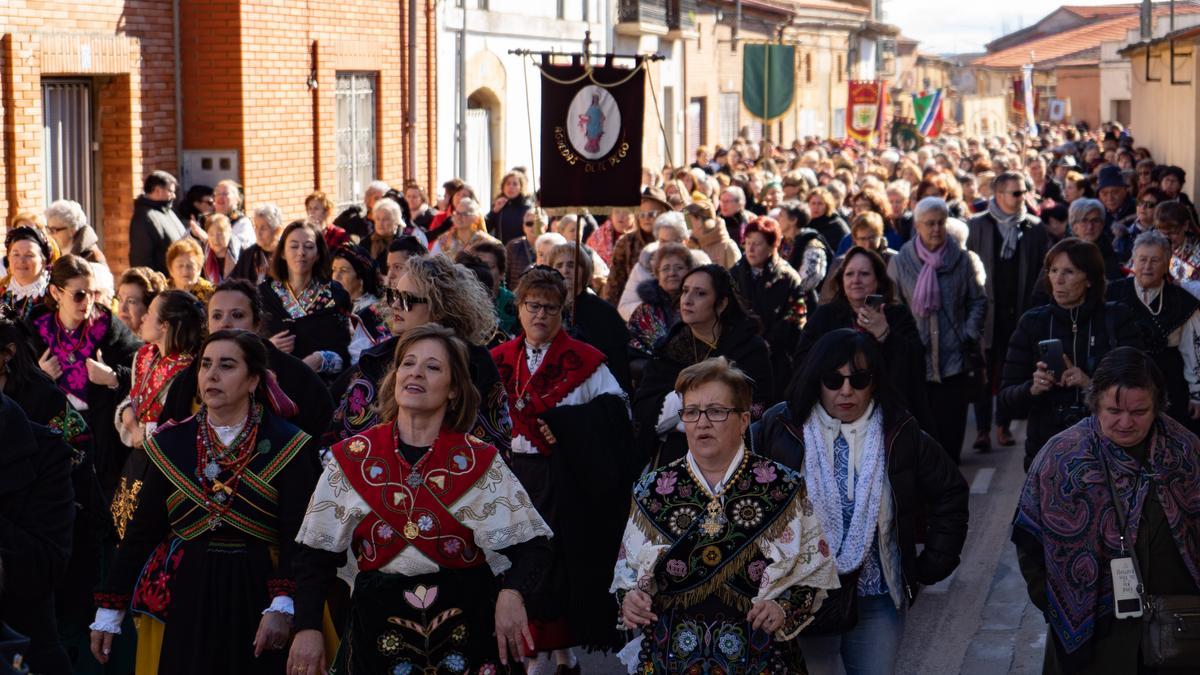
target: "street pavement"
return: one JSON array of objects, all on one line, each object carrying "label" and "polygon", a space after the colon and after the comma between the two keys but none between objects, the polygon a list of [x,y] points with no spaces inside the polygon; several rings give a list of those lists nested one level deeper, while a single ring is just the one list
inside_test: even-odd
[{"label": "street pavement", "polygon": [[[1031,675],[1041,672],[1046,623],[1029,601],[1010,538],[1011,522],[1024,476],[1023,463],[1024,422],[1012,424],[1017,443],[1009,449],[995,445],[990,453],[979,453],[970,446],[974,439],[974,420],[970,420],[960,468],[971,489],[969,531],[960,566],[948,579],[923,590],[908,615],[897,672],[904,675]],[[587,654],[581,656],[582,671],[588,675],[618,675],[627,672],[612,655]]]}]

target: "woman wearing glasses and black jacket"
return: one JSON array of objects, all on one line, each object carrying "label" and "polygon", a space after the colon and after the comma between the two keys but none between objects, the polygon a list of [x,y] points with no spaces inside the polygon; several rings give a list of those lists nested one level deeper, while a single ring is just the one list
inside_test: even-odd
[{"label": "woman wearing glasses and black jacket", "polygon": [[[904,408],[893,388],[878,342],[858,330],[842,328],[830,332],[815,343],[788,399],[770,408],[751,428],[753,451],[800,472],[836,562],[842,588],[826,598],[812,625],[795,640],[811,673],[861,672],[894,673],[907,607],[913,603],[920,587],[945,579],[958,565],[968,526],[968,488],[962,476],[934,439],[919,429],[916,419]],[[918,539],[925,544],[920,554],[915,550]],[[854,648],[867,642],[873,649]]]}]

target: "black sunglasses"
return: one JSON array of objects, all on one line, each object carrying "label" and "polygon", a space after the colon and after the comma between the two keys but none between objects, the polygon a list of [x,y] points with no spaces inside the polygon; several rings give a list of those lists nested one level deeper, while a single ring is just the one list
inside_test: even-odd
[{"label": "black sunglasses", "polygon": [[87,298],[92,297],[91,292],[86,290],[78,290],[71,293],[67,293],[66,288],[61,288],[67,298],[78,304],[83,302]]},{"label": "black sunglasses", "polygon": [[430,303],[428,298],[415,295],[407,291],[399,291],[389,288],[385,290],[385,295],[388,305],[397,306],[403,311],[411,311],[415,305]]},{"label": "black sunglasses", "polygon": [[827,373],[821,376],[821,382],[824,387],[831,391],[837,391],[842,388],[845,380],[849,379],[852,388],[856,390],[862,390],[867,388],[871,383],[873,379],[873,375],[871,371],[867,370],[856,370],[847,376],[835,371]]},{"label": "black sunglasses", "polygon": [[1027,191],[1023,190],[1018,190],[1010,192],[1011,196],[1016,197],[1023,197],[1026,193],[1027,195]]}]

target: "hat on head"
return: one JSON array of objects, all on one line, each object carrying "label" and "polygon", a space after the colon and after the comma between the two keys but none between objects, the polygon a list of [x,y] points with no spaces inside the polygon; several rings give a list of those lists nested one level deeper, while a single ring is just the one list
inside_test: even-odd
[{"label": "hat on head", "polygon": [[673,209],[669,202],[667,201],[665,193],[660,188],[648,187],[642,193],[640,197],[641,201],[649,201],[656,202],[665,211],[672,211]]},{"label": "hat on head", "polygon": [[52,256],[51,246],[48,240],[40,230],[33,227],[23,226],[9,229],[5,237],[5,258],[15,243],[19,241],[26,240],[34,243],[42,253],[44,267],[49,268],[58,256]]},{"label": "hat on head", "polygon": [[1106,188],[1117,187],[1123,188],[1128,187],[1124,179],[1121,169],[1113,165],[1105,165],[1099,170],[1097,190],[1102,190]]}]

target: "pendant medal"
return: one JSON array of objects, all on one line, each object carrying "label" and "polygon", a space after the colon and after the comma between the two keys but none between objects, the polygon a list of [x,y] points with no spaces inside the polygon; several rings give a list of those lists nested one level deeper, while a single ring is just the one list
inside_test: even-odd
[{"label": "pendant medal", "polygon": [[419,534],[419,531],[416,525],[410,519],[405,525],[403,531],[405,538],[411,540],[417,538]]},{"label": "pendant medal", "polygon": [[218,477],[220,470],[219,466],[215,461],[211,461],[203,468],[203,475],[209,480],[214,480]]},{"label": "pendant medal", "polygon": [[724,514],[720,510],[720,503],[715,499],[710,501],[707,507],[707,514],[701,524],[701,529],[707,536],[714,536],[720,532],[726,521]]},{"label": "pendant medal", "polygon": [[525,401],[523,397],[515,402],[514,406],[517,411],[523,411],[525,407]]},{"label": "pendant medal", "polygon": [[417,488],[422,484],[423,480],[422,475],[416,472],[412,472],[404,479],[407,485],[412,488]]},{"label": "pendant medal", "polygon": [[73,364],[76,362],[76,358],[74,353],[73,352],[69,354],[68,353],[67,359],[66,359],[69,364]]},{"label": "pendant medal", "polygon": [[219,504],[225,503],[227,497],[224,492],[216,492],[213,496],[213,500]]}]

